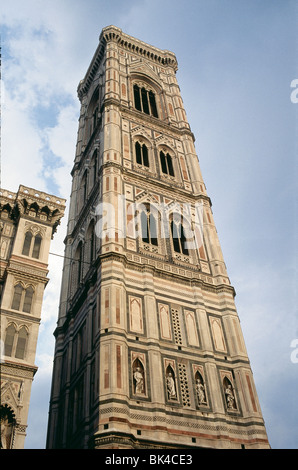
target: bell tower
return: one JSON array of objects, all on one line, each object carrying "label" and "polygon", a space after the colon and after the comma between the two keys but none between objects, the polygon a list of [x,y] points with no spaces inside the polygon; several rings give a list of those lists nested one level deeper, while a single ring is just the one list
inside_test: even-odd
[{"label": "bell tower", "polygon": [[77,88],[81,105],[67,233],[59,315],[55,333],[56,343],[47,440],[47,448],[148,448],[269,448],[265,427],[234,301],[235,292],[229,281],[213,218],[210,199],[206,190],[176,77],[177,61],[173,52],[158,49],[126,34],[114,25],[102,30],[98,46],[85,76]]}]

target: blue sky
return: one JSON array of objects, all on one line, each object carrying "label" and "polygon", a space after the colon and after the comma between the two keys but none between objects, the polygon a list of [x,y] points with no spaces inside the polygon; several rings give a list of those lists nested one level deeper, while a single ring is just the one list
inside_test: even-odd
[{"label": "blue sky", "polygon": [[[298,78],[297,55],[297,34],[298,4],[292,0],[127,0],[11,0],[1,5],[0,17],[2,50],[1,117],[1,186],[14,191],[22,184],[69,199],[71,180],[70,172],[74,160],[79,108],[76,91],[79,82],[84,76],[98,43],[98,38],[103,27],[114,24],[127,33],[159,48],[173,51],[177,56],[179,68],[177,77],[189,122],[196,139],[196,148],[208,193],[212,200],[214,217],[230,279],[236,291],[236,303],[271,446],[285,449],[298,448],[298,363],[291,361],[291,342],[298,337],[297,298],[297,123],[298,104],[291,101],[291,81]],[[62,263],[62,259],[49,255],[50,280],[45,293],[36,363],[39,369],[33,382],[26,443],[26,448],[41,449],[45,446],[54,341],[53,333],[57,319]],[[51,252],[63,254],[67,216],[52,241]]]}]

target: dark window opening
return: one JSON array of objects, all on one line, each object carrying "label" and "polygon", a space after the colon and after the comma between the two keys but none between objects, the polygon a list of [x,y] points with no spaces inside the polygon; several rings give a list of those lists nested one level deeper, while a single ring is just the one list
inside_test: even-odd
[{"label": "dark window opening", "polygon": [[144,113],[149,114],[149,108],[148,97],[148,93],[146,89],[144,88],[143,87],[141,91],[142,101],[143,109]]},{"label": "dark window opening", "polygon": [[135,148],[136,152],[136,160],[138,164],[142,164],[142,163],[141,146],[139,142],[136,142]]},{"label": "dark window opening", "polygon": [[138,86],[136,85],[134,85],[134,93],[135,107],[137,110],[142,111],[140,95],[140,90]]},{"label": "dark window opening", "polygon": [[20,308],[21,300],[23,289],[22,285],[20,284],[19,284],[15,286],[14,291],[13,299],[11,308],[15,310],[19,310]]},{"label": "dark window opening", "polygon": [[173,243],[174,251],[188,256],[189,254],[187,247],[187,240],[185,236],[183,225],[181,223],[177,223],[173,221],[171,223],[171,230]]},{"label": "dark window opening", "polygon": [[154,93],[151,90],[149,93],[149,100],[151,109],[151,113],[154,117],[158,117],[156,104],[155,97]]},{"label": "dark window opening", "polygon": [[6,331],[6,335],[4,349],[4,353],[6,356],[10,356],[12,355],[12,351],[16,330],[14,326],[13,325],[9,325]]},{"label": "dark window opening", "polygon": [[29,256],[30,249],[32,238],[33,236],[31,232],[27,232],[25,236],[23,247],[22,254],[26,256]]},{"label": "dark window opening", "polygon": [[33,257],[37,259],[39,258],[40,253],[41,243],[42,239],[40,235],[36,235],[35,238],[33,247],[32,256]]},{"label": "dark window opening", "polygon": [[155,216],[147,209],[147,211],[142,211],[141,214],[141,225],[142,241],[146,243],[149,243],[153,245],[158,246],[158,242],[157,225]]},{"label": "dark window opening", "polygon": [[174,171],[172,161],[172,157],[168,154],[170,153],[164,154],[164,152],[162,150],[160,153],[160,160],[162,171],[165,174],[169,174],[170,176],[174,176]]},{"label": "dark window opening", "polygon": [[150,89],[149,93],[144,87],[141,90],[138,85],[135,84],[133,88],[135,108],[140,111],[142,111],[147,114],[153,116],[157,118],[158,116],[157,108],[156,104],[155,95]]},{"label": "dark window opening", "polygon": [[147,146],[144,144],[141,145],[139,142],[136,142],[135,146],[136,158],[136,162],[141,165],[148,167],[149,167],[149,163],[148,152]]},{"label": "dark window opening", "polygon": [[32,287],[28,287],[26,290],[23,307],[23,311],[30,314],[31,310],[32,303],[34,291]]},{"label": "dark window opening", "polygon": [[18,339],[16,349],[15,357],[20,359],[24,359],[25,355],[25,351],[27,340],[28,335],[27,331],[25,327],[22,327],[19,332],[18,335]]}]

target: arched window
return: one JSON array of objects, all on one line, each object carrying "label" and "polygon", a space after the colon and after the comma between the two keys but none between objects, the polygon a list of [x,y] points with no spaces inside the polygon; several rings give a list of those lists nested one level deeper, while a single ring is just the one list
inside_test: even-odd
[{"label": "arched window", "polygon": [[31,285],[26,289],[25,294],[23,306],[23,312],[29,313],[31,312],[32,302],[33,298],[34,290]]},{"label": "arched window", "polygon": [[137,141],[135,144],[136,162],[141,165],[148,167],[149,167],[148,150],[146,145],[145,144],[141,144]]},{"label": "arched window", "polygon": [[41,246],[42,242],[42,237],[38,232],[34,237],[31,231],[27,231],[25,235],[22,252],[23,255],[27,256],[31,256],[34,258],[38,259],[40,255]]},{"label": "arched window", "polygon": [[14,288],[14,292],[13,297],[12,304],[11,308],[15,310],[20,310],[21,303],[23,291],[24,289],[22,285],[21,284],[17,284]]},{"label": "arched window", "polygon": [[93,220],[92,220],[89,225],[86,235],[85,254],[85,262],[89,263],[91,264],[95,258],[95,225]]},{"label": "arched window", "polygon": [[15,310],[22,311],[26,313],[30,313],[31,311],[34,292],[34,290],[32,286],[27,287],[26,290],[20,283],[16,285],[15,284],[13,298],[11,308]]},{"label": "arched window", "polygon": [[142,210],[140,215],[141,221],[141,229],[142,241],[146,243],[149,243],[153,245],[158,246],[158,240],[157,225],[156,216],[151,212],[149,207],[147,207]]},{"label": "arched window", "polygon": [[134,93],[134,97],[135,107],[136,109],[154,117],[158,117],[155,95],[152,90],[148,91],[145,87],[140,88],[136,83],[133,88]]},{"label": "arched window", "polygon": [[95,150],[92,156],[91,163],[92,178],[89,179],[92,181],[93,187],[96,182],[97,176],[98,167],[97,154],[97,150]]},{"label": "arched window", "polygon": [[171,232],[173,244],[174,251],[188,256],[189,254],[187,246],[187,239],[185,235],[185,229],[181,221],[176,221],[172,218],[171,225]]},{"label": "arched window", "polygon": [[27,345],[28,333],[27,329],[23,326],[24,327],[21,327],[18,333],[18,337],[17,341],[15,357],[20,359],[24,359],[25,355],[26,345]]},{"label": "arched window", "polygon": [[80,207],[82,208],[86,201],[87,195],[87,171],[85,171],[82,178],[80,186]]},{"label": "arched window", "polygon": [[99,88],[97,88],[94,92],[88,106],[86,115],[87,117],[86,121],[85,138],[85,142],[87,143],[89,139],[92,135],[96,127],[98,122],[99,100]]},{"label": "arched window", "polygon": [[82,277],[82,270],[83,252],[83,247],[82,242],[80,242],[77,248],[75,256],[75,264],[76,264],[75,268],[77,279],[77,283],[78,285],[81,281]]},{"label": "arched window", "polygon": [[41,245],[42,238],[38,233],[35,237],[34,242],[32,253],[32,257],[37,259],[39,258]]},{"label": "arched window", "polygon": [[142,111],[140,95],[140,90],[138,86],[138,85],[135,84],[133,88],[134,92],[134,95],[135,107],[137,110]]},{"label": "arched window", "polygon": [[23,247],[22,254],[26,256],[29,256],[30,249],[31,245],[31,243],[33,236],[31,232],[29,230],[25,235]]},{"label": "arched window", "polygon": [[10,324],[7,329],[6,332],[4,347],[4,352],[5,356],[12,356],[12,352],[15,338],[16,333],[16,329],[14,325],[12,324]]},{"label": "arched window", "polygon": [[158,117],[157,109],[156,104],[155,96],[153,92],[151,91],[149,91],[149,101],[151,110],[151,114],[155,117]]},{"label": "arched window", "polygon": [[172,162],[172,158],[169,153],[166,153],[166,154],[162,151],[160,151],[160,160],[162,172],[171,176],[174,176],[174,171]]}]

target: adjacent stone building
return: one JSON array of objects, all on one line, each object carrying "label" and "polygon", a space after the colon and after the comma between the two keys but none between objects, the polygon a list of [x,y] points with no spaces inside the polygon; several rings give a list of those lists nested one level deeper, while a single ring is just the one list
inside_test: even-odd
[{"label": "adjacent stone building", "polygon": [[158,49],[126,34],[115,26],[103,28],[98,46],[85,77],[79,84],[78,93],[81,105],[75,162],[72,172],[72,185],[58,323],[55,331],[56,343],[47,439],[47,448],[163,448],[265,448],[269,446],[253,377],[234,301],[235,292],[229,280],[216,231],[209,197],[202,177],[191,131],[176,78],[177,60],[172,52]]},{"label": "adjacent stone building", "polygon": [[0,409],[1,431],[1,449],[20,449],[24,448],[32,382],[37,369],[35,358],[39,327],[41,319],[42,303],[44,291],[48,281],[48,258],[51,239],[64,213],[66,200],[20,185],[17,193],[6,190],[0,190],[0,227],[1,231],[0,246],[1,255],[0,264],[1,312],[1,361],[0,365],[1,379],[1,398]]}]

